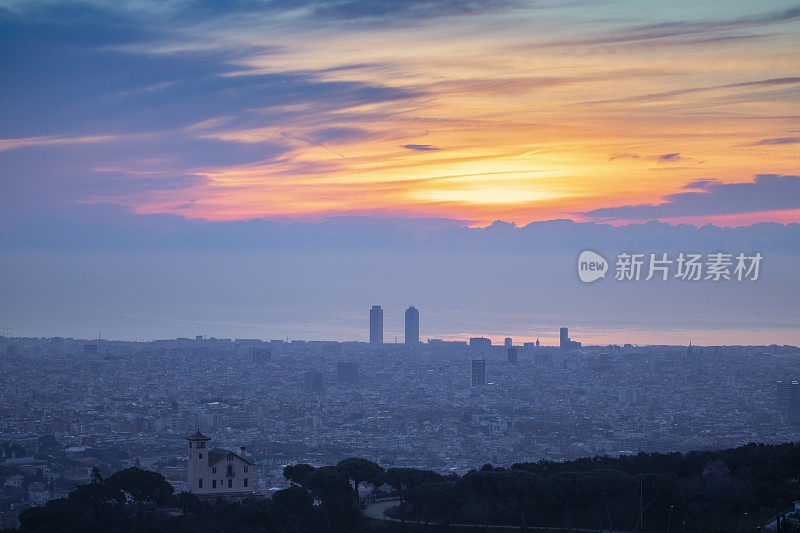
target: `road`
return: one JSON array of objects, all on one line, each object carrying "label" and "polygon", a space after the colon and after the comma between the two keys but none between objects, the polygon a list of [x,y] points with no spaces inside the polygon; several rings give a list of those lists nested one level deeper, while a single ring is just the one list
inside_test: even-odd
[{"label": "road", "polygon": [[[392,500],[374,503],[366,507],[363,511],[363,515],[372,519],[399,522],[399,519],[388,517],[383,514],[389,509],[398,505],[400,500]],[[520,526],[498,525],[491,525],[491,529],[497,529],[520,530]],[[559,528],[532,526],[528,526],[528,530],[534,531],[538,530],[547,531],[557,530]],[[572,531],[583,533],[597,533],[598,529],[589,529],[573,528]],[[451,523],[448,527],[463,527],[474,528],[477,524],[467,524]],[[631,533],[629,532],[619,531],[615,530],[615,533]],[[416,523],[411,520],[405,520],[409,523]],[[421,524],[424,522],[417,522]]]}]

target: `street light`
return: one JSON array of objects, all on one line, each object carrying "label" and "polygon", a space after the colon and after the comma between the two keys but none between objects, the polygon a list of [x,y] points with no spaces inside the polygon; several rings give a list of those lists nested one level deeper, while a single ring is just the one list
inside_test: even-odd
[{"label": "street light", "polygon": [[738,528],[737,533],[741,533],[744,521],[748,514],[747,512],[744,512],[740,521],[739,527]]},{"label": "street light", "polygon": [[671,533],[670,532],[671,514],[675,507],[674,505],[671,505],[669,509],[668,516],[668,524],[667,533]]}]

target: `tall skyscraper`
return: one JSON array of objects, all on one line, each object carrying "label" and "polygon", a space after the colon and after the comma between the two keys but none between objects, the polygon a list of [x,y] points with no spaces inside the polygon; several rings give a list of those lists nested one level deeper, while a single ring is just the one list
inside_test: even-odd
[{"label": "tall skyscraper", "polygon": [[516,347],[511,347],[507,348],[507,357],[508,363],[516,365],[518,362],[518,352]]},{"label": "tall skyscraper", "polygon": [[414,306],[410,306],[405,312],[405,344],[410,345],[414,345],[419,343],[419,311]]},{"label": "tall skyscraper", "polygon": [[568,327],[560,327],[560,348],[564,349],[568,348],[570,344],[570,339],[568,335]]},{"label": "tall skyscraper", "polygon": [[506,337],[504,341],[504,346],[507,348],[509,348],[513,346],[513,342],[511,337]]},{"label": "tall skyscraper", "polygon": [[469,339],[469,345],[471,350],[475,353],[483,353],[488,352],[491,348],[491,341],[489,338],[479,337],[474,337]]},{"label": "tall skyscraper", "polygon": [[337,362],[337,380],[339,383],[358,384],[359,380],[359,362]]},{"label": "tall skyscraper", "polygon": [[777,406],[778,410],[788,422],[796,423],[800,422],[800,383],[795,380],[791,381],[777,381]]},{"label": "tall skyscraper", "polygon": [[382,307],[378,305],[373,305],[370,310],[370,343],[375,344],[383,344],[383,311]]},{"label": "tall skyscraper", "polygon": [[256,364],[265,362],[271,358],[271,350],[266,347],[251,347],[250,352],[252,363]]},{"label": "tall skyscraper", "polygon": [[487,381],[486,370],[486,359],[476,359],[471,361],[471,386],[474,387],[486,385]]},{"label": "tall skyscraper", "polygon": [[323,373],[317,370],[310,370],[306,372],[304,378],[304,386],[305,392],[310,393],[317,393],[322,392],[323,388]]}]

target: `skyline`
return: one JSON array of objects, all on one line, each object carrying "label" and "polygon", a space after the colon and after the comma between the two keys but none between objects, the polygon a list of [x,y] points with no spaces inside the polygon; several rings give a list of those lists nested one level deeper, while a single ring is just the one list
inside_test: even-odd
[{"label": "skyline", "polygon": [[[800,5],[795,2],[637,2],[635,10],[624,0],[580,1],[371,0],[254,0],[225,6],[213,0],[47,1],[0,0],[0,53],[6,82],[0,85],[0,296],[0,326],[31,335],[95,336],[98,330],[118,338],[193,336],[360,339],[362,306],[379,300],[393,316],[411,301],[425,312],[423,331],[463,340],[474,334],[531,339],[570,323],[586,342],[800,344],[796,300],[800,254],[800,129]],[[761,278],[750,284],[612,283],[580,284],[574,272],[577,253],[592,249],[612,259],[617,253],[721,252],[763,256]],[[401,318],[386,327],[386,339],[404,335]]]},{"label": "skyline", "polygon": [[526,222],[561,218],[618,223],[648,220],[741,226],[762,221],[798,222],[800,190],[797,162],[799,101],[800,5],[779,0],[764,7],[747,2],[638,3],[632,11],[623,0],[598,3],[440,0],[312,2],[253,1],[224,8],[215,2],[22,2],[4,0],[0,5],[6,83],[0,89],[0,177],[4,186],[1,220],[12,224],[46,215],[78,221],[116,219],[135,225],[146,215],[168,215],[198,221],[263,219],[313,222],[332,217],[445,218],[483,227],[495,220]]}]

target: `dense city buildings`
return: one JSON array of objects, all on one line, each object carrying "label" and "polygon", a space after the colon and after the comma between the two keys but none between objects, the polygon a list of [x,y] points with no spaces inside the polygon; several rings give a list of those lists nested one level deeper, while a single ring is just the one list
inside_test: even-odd
[{"label": "dense city buildings", "polygon": [[383,311],[382,307],[378,305],[373,305],[370,310],[369,322],[370,326],[370,333],[369,342],[373,344],[383,344]]},{"label": "dense city buildings", "polygon": [[420,325],[419,311],[414,306],[410,306],[405,312],[405,344],[410,345],[415,345],[419,343],[420,333]]},{"label": "dense city buildings", "polygon": [[[752,442],[774,443],[799,440],[800,426],[790,417],[799,350],[793,346],[660,346],[609,345],[570,349],[527,343],[517,347],[517,364],[508,360],[508,348],[479,341],[480,355],[464,341],[431,340],[417,345],[239,339],[187,338],[141,342],[93,340],[98,353],[85,353],[81,338],[0,338],[0,460],[4,466],[0,518],[13,526],[17,511],[34,502],[65,495],[77,483],[88,483],[93,466],[104,475],[135,464],[161,473],[178,491],[190,488],[186,437],[199,431],[223,451],[246,447],[255,491],[268,493],[271,487],[284,487],[283,465],[296,463],[333,464],[346,457],[365,457],[386,466],[407,466],[462,473],[488,462],[500,465],[542,459],[563,460],[600,454],[619,455],[650,451],[681,451],[731,447]],[[271,357],[253,361],[252,347],[269,348]],[[472,359],[485,361],[477,367],[473,386]]]}]

